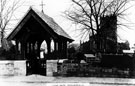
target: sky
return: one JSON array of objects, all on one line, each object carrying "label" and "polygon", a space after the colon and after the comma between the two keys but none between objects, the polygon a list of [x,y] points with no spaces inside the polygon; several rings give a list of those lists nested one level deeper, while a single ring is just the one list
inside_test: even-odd
[{"label": "sky", "polygon": [[118,41],[127,40],[130,42],[130,46],[134,46],[135,42],[135,10],[134,12],[135,8],[135,1],[131,1],[131,2],[127,4],[127,7],[131,7],[129,9],[125,11],[125,14],[124,19],[126,20],[121,20],[122,23],[126,25],[127,25],[128,28],[124,27],[118,28],[118,35],[120,36],[121,40]]},{"label": "sky", "polygon": [[[12,26],[12,28],[16,26],[14,25],[17,25],[17,23],[27,11],[29,8],[31,6],[41,11],[42,10],[41,3],[43,1],[44,5],[43,7],[44,13],[53,18],[67,33],[75,40],[74,43],[79,43],[80,41],[80,37],[78,36],[79,32],[76,30],[76,26],[72,24],[69,20],[62,16],[64,11],[70,8],[72,3],[71,0],[23,0],[20,3],[22,4],[16,11],[13,17],[18,20],[15,21],[11,23],[14,23],[10,26]],[[127,25],[128,25],[129,28],[124,27],[118,28],[118,30],[119,40],[117,41],[122,42],[128,40],[130,44],[130,46],[134,46],[132,45],[135,44],[135,10],[134,12],[135,8],[135,2],[132,1],[132,2],[127,5],[127,7],[133,6],[132,7],[128,9],[125,13],[125,20],[119,20],[122,22]],[[9,31],[8,35],[10,33]]]}]

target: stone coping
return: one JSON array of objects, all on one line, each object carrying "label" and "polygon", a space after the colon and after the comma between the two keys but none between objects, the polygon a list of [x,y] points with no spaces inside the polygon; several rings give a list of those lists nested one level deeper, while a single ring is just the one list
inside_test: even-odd
[{"label": "stone coping", "polygon": [[0,63],[4,63],[15,62],[26,62],[28,60],[0,60]]}]

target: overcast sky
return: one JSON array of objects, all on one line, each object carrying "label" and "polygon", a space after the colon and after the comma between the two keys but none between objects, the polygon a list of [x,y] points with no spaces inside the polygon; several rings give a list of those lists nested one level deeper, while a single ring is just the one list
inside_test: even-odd
[{"label": "overcast sky", "polygon": [[[75,30],[75,26],[71,24],[71,22],[62,16],[64,11],[68,9],[71,5],[71,0],[43,0],[44,6],[44,13],[53,18],[54,18],[55,21],[70,35],[75,41],[79,43],[78,31]],[[122,21],[127,24],[128,24],[128,26],[132,29],[128,29],[124,27],[119,29],[118,27],[118,33],[122,40],[128,40],[130,42],[131,46],[135,43],[135,2],[130,2],[132,3],[129,3],[127,7],[132,6],[131,8],[126,11],[126,14],[125,19],[129,21],[127,22],[123,20]],[[30,6],[32,6],[37,9],[41,11],[41,4],[42,0],[22,0],[22,2],[24,2],[22,6],[17,10],[14,16],[14,18],[18,19],[19,21],[22,17],[26,12]],[[16,21],[12,26],[16,25],[18,21]]]}]

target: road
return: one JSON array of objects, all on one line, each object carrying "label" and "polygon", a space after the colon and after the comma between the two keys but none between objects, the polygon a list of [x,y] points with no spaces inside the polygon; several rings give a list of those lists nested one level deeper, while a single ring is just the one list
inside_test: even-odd
[{"label": "road", "polygon": [[112,83],[108,84],[96,83],[47,83],[41,82],[39,83],[35,82],[37,83],[33,82],[30,83],[26,82],[0,82],[0,86],[135,86],[134,84],[110,84]]},{"label": "road", "polygon": [[135,79],[131,79],[119,78],[103,78],[87,77],[50,77],[35,75],[30,75],[32,76],[15,77],[0,77],[0,86],[135,86]]}]

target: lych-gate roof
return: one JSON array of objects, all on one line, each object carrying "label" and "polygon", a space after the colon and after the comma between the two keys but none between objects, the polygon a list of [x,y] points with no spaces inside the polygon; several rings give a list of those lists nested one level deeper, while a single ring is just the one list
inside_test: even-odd
[{"label": "lych-gate roof", "polygon": [[20,25],[19,24],[21,24],[25,18],[27,14],[31,11],[32,11],[37,14],[40,19],[41,17],[41,21],[42,19],[44,23],[45,23],[58,35],[68,39],[71,41],[73,41],[73,40],[60,26],[55,22],[53,18],[50,17],[42,12],[41,12],[34,8],[30,7],[30,8],[20,22],[21,23],[18,23],[18,25],[16,27],[7,38],[9,40],[13,39],[15,35],[19,32],[21,28],[19,27],[22,26],[23,28],[23,25],[18,26]]}]

